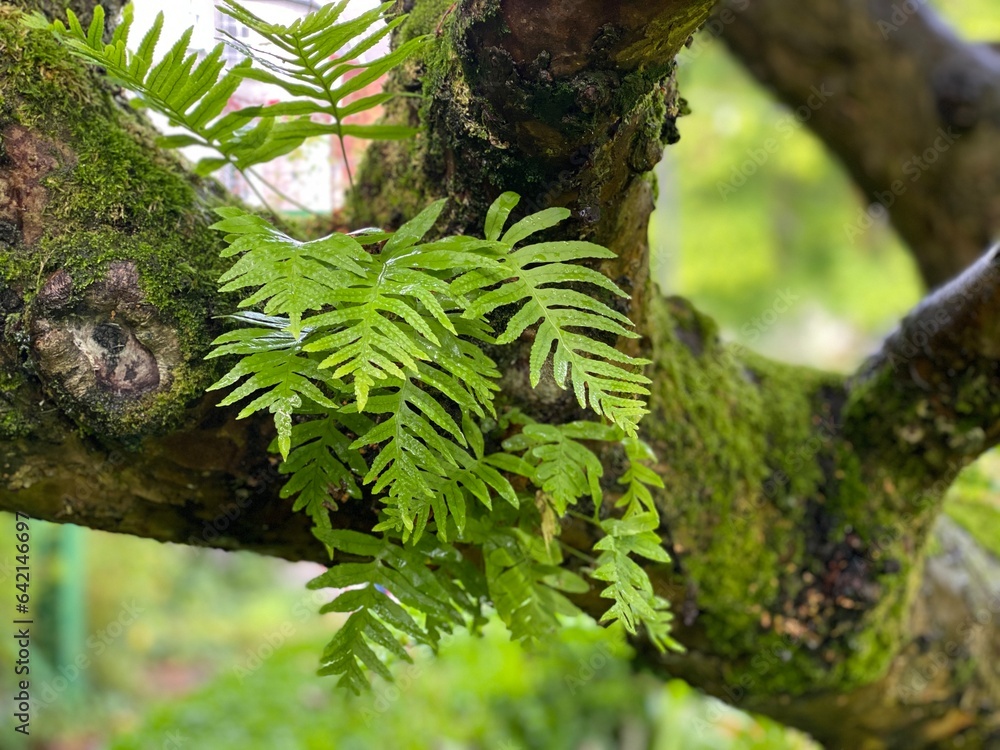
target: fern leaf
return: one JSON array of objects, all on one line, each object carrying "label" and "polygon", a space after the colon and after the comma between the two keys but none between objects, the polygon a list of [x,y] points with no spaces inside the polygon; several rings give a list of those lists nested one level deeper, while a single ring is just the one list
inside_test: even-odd
[{"label": "fern leaf", "polygon": [[[163,29],[164,15],[160,13],[134,53],[127,48],[134,15],[131,4],[125,6],[122,19],[109,44],[103,44],[104,11],[97,5],[90,27],[84,30],[76,14],[67,10],[67,25],[58,20],[50,24],[39,12],[26,19],[28,27],[49,30],[62,39],[71,53],[105,69],[110,78],[137,94],[139,103],[165,115],[172,125],[183,127],[189,134],[165,137],[162,144],[173,147],[196,145],[212,148],[221,155],[201,160],[196,171],[203,175],[230,163],[243,170],[293,151],[309,138],[326,134],[383,139],[410,137],[416,130],[395,125],[345,123],[343,119],[383,104],[390,95],[377,93],[348,102],[344,99],[370,85],[417,51],[423,40],[414,38],[381,58],[362,63],[359,59],[404,20],[402,16],[368,34],[382,19],[391,2],[349,21],[337,22],[347,3],[328,5],[287,26],[267,23],[232,0],[225,0],[221,10],[260,34],[280,51],[276,54],[261,52],[228,34],[228,43],[246,58],[226,71],[221,42],[199,60],[199,52],[190,48],[193,29],[186,30],[158,61],[154,56]],[[227,105],[246,77],[280,86],[297,100],[270,105],[245,107],[226,113]],[[328,121],[312,121],[313,115],[322,115]]]},{"label": "fern leaf", "polygon": [[253,287],[258,290],[241,301],[240,308],[262,304],[265,313],[288,315],[289,331],[297,338],[301,332],[302,315],[308,310],[319,310],[329,304],[333,296],[346,285],[366,276],[370,258],[360,243],[348,235],[336,234],[310,242],[299,242],[278,231],[264,220],[235,208],[221,208],[216,211],[225,218],[212,227],[228,233],[229,246],[222,256],[242,255],[239,259],[220,279],[220,291],[227,292]]},{"label": "fern leaf", "polygon": [[[325,648],[321,660],[320,675],[341,675],[340,684],[358,693],[369,687],[366,668],[391,681],[392,677],[385,660],[373,647],[378,648],[406,661],[412,660],[398,639],[402,635],[435,647],[442,632],[449,632],[465,623],[463,609],[452,601],[450,590],[441,584],[427,565],[429,561],[425,551],[400,547],[390,541],[351,531],[321,529],[316,535],[332,549],[354,555],[374,558],[368,563],[341,563],[308,583],[309,589],[334,588],[342,590],[333,601],[321,608],[321,612],[350,612],[347,621]],[[451,550],[444,555],[453,559],[457,553]],[[419,619],[410,614],[410,609],[421,613]]]},{"label": "fern leaf", "polygon": [[561,562],[555,545],[547,546],[538,538],[529,536],[517,529],[490,529],[478,541],[482,544],[489,594],[498,614],[511,632],[512,638],[525,643],[539,643],[560,628],[560,616],[572,617],[581,614],[561,591],[581,593],[589,589],[585,581],[558,566]]},{"label": "fern leaf", "polygon": [[592,422],[580,422],[560,426],[532,423],[524,426],[522,432],[504,441],[503,448],[509,452],[524,452],[523,458],[534,467],[532,479],[552,501],[557,515],[562,518],[569,507],[576,504],[579,498],[589,495],[596,507],[602,500],[600,480],[604,472],[600,460],[591,450],[579,442],[576,438],[594,440],[615,439],[619,434],[617,429]]},{"label": "fern leaf", "polygon": [[[464,314],[471,319],[481,319],[504,305],[521,305],[497,336],[498,345],[515,341],[529,326],[538,325],[529,359],[529,376],[533,387],[539,384],[545,363],[551,360],[556,385],[566,387],[568,379],[580,405],[604,416],[633,436],[638,423],[646,411],[641,397],[648,395],[648,379],[638,370],[649,361],[632,357],[580,331],[635,338],[629,319],[602,302],[565,285],[583,283],[617,296],[626,296],[615,284],[598,272],[573,262],[615,257],[611,251],[589,242],[542,242],[514,249],[516,245],[536,233],[551,228],[569,216],[569,210],[554,207],[520,220],[493,243],[493,254],[487,254],[475,269],[458,277],[451,285],[455,296],[475,295]],[[486,238],[497,238],[517,201],[516,195],[508,193],[499,198],[487,214]]]},{"label": "fern leaf", "polygon": [[648,575],[629,555],[636,555],[658,563],[670,563],[670,557],[663,548],[662,541],[656,533],[659,523],[656,513],[644,513],[621,520],[609,518],[600,524],[607,535],[593,547],[601,553],[591,577],[610,583],[600,595],[615,602],[602,618],[602,622],[620,621],[629,633],[635,634],[639,625],[645,625],[653,643],[660,649],[682,650],[679,644],[668,635],[672,618],[668,602],[655,594]]},{"label": "fern leaf", "polygon": [[122,21],[116,29],[110,43],[103,44],[104,11],[97,6],[89,29],[84,31],[73,11],[67,10],[68,27],[58,20],[50,24],[40,13],[25,20],[31,28],[50,30],[62,39],[70,52],[88,62],[103,67],[110,78],[137,94],[140,103],[166,116],[172,125],[183,126],[190,134],[185,141],[171,136],[164,142],[168,145],[200,145],[213,148],[225,155],[239,139],[238,128],[250,119],[233,113],[223,115],[223,111],[242,81],[241,73],[252,64],[247,59],[226,72],[222,57],[223,45],[219,44],[199,62],[197,52],[189,48],[193,29],[188,29],[157,62],[154,53],[162,32],[164,17],[160,12],[135,53],[127,49],[133,18],[132,4],[124,7]]},{"label": "fern leaf", "polygon": [[647,511],[653,513],[658,513],[650,487],[664,488],[663,479],[645,463],[656,461],[656,456],[651,447],[637,438],[627,438],[623,443],[630,466],[619,480],[619,484],[625,485],[627,489],[616,503],[617,507],[624,507],[626,517]]},{"label": "fern leaf", "polygon": [[[425,40],[421,38],[411,39],[384,56],[365,62],[362,57],[390,34],[405,19],[398,17],[374,30],[393,3],[386,3],[350,20],[340,21],[347,1],[327,5],[289,25],[268,23],[232,0],[224,0],[219,9],[261,36],[275,51],[253,47],[227,33],[228,43],[254,61],[255,66],[241,68],[237,75],[280,87],[297,100],[294,104],[282,103],[256,108],[256,114],[263,117],[296,116],[297,120],[279,124],[274,132],[274,151],[267,152],[268,156],[293,150],[309,137],[326,134],[383,139],[411,137],[416,130],[399,126],[344,124],[346,117],[384,103],[389,95],[381,94],[347,102],[347,98],[374,82],[414,54]],[[310,119],[312,115],[325,115],[329,120],[319,121]]]},{"label": "fern leaf", "polygon": [[338,509],[330,489],[335,488],[358,500],[362,495],[355,478],[367,473],[367,466],[359,453],[350,449],[351,439],[343,434],[339,420],[332,416],[293,425],[290,439],[291,451],[280,467],[280,472],[291,476],[279,493],[282,498],[297,496],[292,511],[305,510],[318,528],[330,528],[329,512]]}]

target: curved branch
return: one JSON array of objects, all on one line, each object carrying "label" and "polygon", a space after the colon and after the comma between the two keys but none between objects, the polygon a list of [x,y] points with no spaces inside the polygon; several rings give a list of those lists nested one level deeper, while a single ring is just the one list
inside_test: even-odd
[{"label": "curved branch", "polygon": [[1000,406],[996,397],[1000,390],[1000,246],[996,246],[956,279],[926,298],[885,341],[881,350],[867,362],[852,384],[846,431],[857,448],[874,461],[899,465],[916,462],[942,477],[949,477],[1000,441]]},{"label": "curved branch", "polygon": [[[652,205],[648,171],[672,136],[677,103],[667,61],[624,72],[611,62],[629,29],[600,27],[608,51],[592,66],[554,76],[544,59],[517,60],[504,48],[503,7],[468,1],[447,18],[419,16],[402,33],[441,32],[423,64],[396,77],[403,88],[422,80],[427,97],[419,111],[404,99],[392,113],[405,120],[422,116],[428,129],[420,141],[379,147],[360,179],[378,223],[391,223],[391,211],[442,193],[452,197],[451,227],[482,226],[482,213],[497,191],[514,188],[544,204],[571,206],[578,235],[606,243],[620,254],[603,269],[638,298],[631,312],[645,333],[654,384],[645,434],[658,448],[666,488],[658,499],[678,567],[651,569],[656,584],[680,614],[679,637],[691,650],[683,658],[644,653],[645,663],[664,665],[719,694],[753,696],[753,705],[778,713],[784,695],[815,691],[838,697],[880,679],[903,642],[903,624],[921,554],[946,486],[939,467],[899,457],[898,449],[861,450],[866,418],[891,413],[866,399],[880,376],[848,386],[841,377],[775,364],[720,344],[716,326],[681,299],[662,300],[648,290],[646,227]],[[60,60],[50,41],[7,26],[0,12],[0,35],[25,54],[0,58],[0,91],[16,122],[0,122],[9,153],[0,166],[0,185],[16,185],[19,198],[0,205],[0,251],[9,262],[0,267],[0,508],[167,540],[256,550],[297,559],[323,556],[278,493],[280,478],[265,453],[269,435],[259,422],[237,422],[202,394],[217,373],[202,359],[215,332],[213,314],[232,303],[216,294],[221,238],[209,231],[204,204],[220,197],[152,144],[149,132],[72,65],[11,70],[18,60]],[[576,418],[555,387],[531,391],[522,383],[527,349],[502,362],[506,389],[547,422]],[[348,501],[333,515],[336,524],[370,530],[374,520],[370,504]],[[683,28],[708,3],[677,4]],[[571,526],[563,540],[589,550],[593,540]],[[595,595],[581,603],[597,614],[607,605]],[[885,387],[910,399],[907,383]],[[35,82],[18,92],[13,81]]]},{"label": "curved branch", "polygon": [[928,287],[937,287],[974,262],[1000,231],[1000,120],[1000,52],[989,45],[969,43],[959,38],[927,3],[900,3],[882,0],[846,3],[839,0],[812,0],[805,4],[788,0],[726,0],[714,28],[723,28],[723,39],[749,71],[791,107],[801,107],[819,86],[829,93],[826,104],[810,113],[807,124],[839,158],[871,204],[844,227],[845,238],[852,242],[886,213],[913,253]]}]

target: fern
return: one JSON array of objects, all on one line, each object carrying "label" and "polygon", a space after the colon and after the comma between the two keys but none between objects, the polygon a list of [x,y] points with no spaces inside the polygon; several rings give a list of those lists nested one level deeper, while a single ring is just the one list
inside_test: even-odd
[{"label": "fern", "polygon": [[661,539],[656,533],[659,523],[658,514],[647,512],[624,519],[607,519],[600,524],[606,536],[595,544],[594,549],[600,551],[596,570],[590,575],[595,579],[610,582],[600,596],[614,600],[614,605],[602,616],[602,621],[621,622],[629,633],[636,634],[638,624],[645,625],[651,641],[660,649],[682,650],[679,644],[669,636],[672,619],[668,603],[654,593],[648,574],[629,555],[634,555],[659,563],[670,563],[670,557],[663,548]]},{"label": "fern", "polygon": [[[424,42],[423,38],[410,39],[385,56],[365,63],[360,59],[392,32],[406,17],[399,16],[372,33],[363,36],[379,23],[394,3],[388,2],[351,20],[339,22],[349,0],[326,6],[287,26],[267,23],[232,0],[222,0],[221,10],[261,36],[278,51],[273,52],[257,49],[228,34],[229,43],[252,59],[257,65],[239,69],[238,75],[281,87],[295,100],[257,108],[256,114],[269,117],[293,116],[292,120],[276,124],[270,135],[268,147],[260,149],[254,157],[266,160],[297,148],[306,138],[333,133],[343,142],[344,136],[378,139],[398,139],[412,136],[416,129],[390,124],[344,124],[344,118],[383,104],[392,96],[383,92],[347,103],[347,98],[359,92],[413,55]],[[311,120],[313,114],[331,118],[328,122]],[[350,164],[345,162],[350,179]]]},{"label": "fern", "polygon": [[[320,611],[350,613],[348,619],[324,650],[320,674],[342,674],[340,683],[357,693],[368,684],[362,665],[391,681],[391,675],[382,658],[371,648],[374,644],[407,661],[413,660],[399,642],[396,632],[411,637],[418,643],[436,644],[440,629],[450,630],[465,623],[461,612],[452,605],[448,593],[428,569],[420,555],[400,547],[387,540],[345,530],[323,530],[316,535],[331,547],[349,554],[373,558],[369,563],[341,563],[310,582],[309,588],[333,588],[345,590]],[[418,609],[430,623],[418,621],[405,607]]]},{"label": "fern", "polygon": [[318,528],[330,529],[329,512],[337,509],[335,492],[347,498],[361,499],[362,495],[355,478],[366,473],[367,467],[360,454],[350,448],[352,440],[344,434],[340,421],[331,415],[322,418],[306,421],[292,426],[290,441],[291,450],[280,468],[281,473],[291,476],[280,492],[282,498],[297,497],[292,511],[305,510]]},{"label": "fern", "polygon": [[[230,317],[250,327],[221,335],[212,356],[235,354],[243,357],[215,387],[233,388],[223,403],[254,397],[239,416],[267,409],[274,413],[283,470],[290,478],[282,493],[313,518],[317,535],[333,549],[373,558],[370,563],[340,564],[318,583],[351,588],[327,608],[352,613],[325,653],[323,672],[339,674],[352,690],[361,686],[365,666],[386,675],[380,649],[404,656],[395,638],[400,634],[429,645],[464,617],[475,621],[479,601],[490,601],[518,641],[535,642],[559,626],[559,615],[577,612],[564,593],[586,591],[587,583],[561,565],[558,522],[586,497],[600,517],[603,467],[590,442],[619,443],[641,414],[644,377],[636,371],[642,363],[578,332],[629,335],[624,316],[562,283],[588,283],[611,291],[596,272],[569,261],[603,257],[605,249],[582,242],[547,242],[514,249],[525,238],[559,220],[563,212],[541,212],[499,234],[515,201],[504,195],[490,212],[485,239],[452,237],[426,242],[445,205],[436,202],[393,233],[370,230],[300,243],[259,218],[236,209],[219,210],[234,266],[222,277],[222,290],[242,292],[244,312]],[[625,475],[624,518],[599,521],[603,534],[593,578],[611,583],[601,595],[614,600],[605,617],[633,632],[643,625],[657,645],[668,648],[670,615],[633,555],[661,562],[667,559],[655,531],[657,517],[649,488],[658,480],[642,462],[652,455],[637,439],[623,441],[632,466]],[[522,416],[506,414],[502,421],[521,429],[503,442],[504,452],[489,452],[479,421],[493,418],[499,371],[480,345],[510,343],[534,323],[538,326],[529,369],[536,384],[550,354],[557,380],[571,379],[575,390],[612,423],[537,424]],[[343,499],[359,495],[362,483],[380,503],[380,517],[372,532],[387,534],[383,539],[333,530],[328,514]],[[483,570],[474,572],[460,559],[443,566],[451,539],[482,549]],[[501,305],[520,305],[496,339],[485,317]],[[534,502],[523,502],[527,482],[538,488]],[[545,344],[544,330],[554,331],[558,339]]]},{"label": "fern", "polygon": [[[620,288],[588,265],[614,255],[593,242],[538,240],[570,215],[555,207],[530,215],[505,228],[520,198],[505,192],[489,209],[482,239],[458,235],[427,241],[446,204],[437,201],[394,232],[367,230],[302,243],[262,219],[236,208],[218,209],[233,265],[220,279],[221,291],[241,294],[240,312],[226,317],[240,326],[216,339],[210,356],[239,358],[212,389],[228,389],[221,406],[244,402],[239,419],[263,411],[273,416],[286,484],[280,493],[313,520],[316,536],[345,560],[309,584],[341,591],[322,611],[344,612],[348,619],[324,650],[320,669],[357,693],[367,686],[367,670],[391,679],[388,658],[411,659],[404,642],[435,647],[444,633],[485,622],[483,607],[490,603],[518,641],[537,644],[578,611],[566,595],[587,593],[589,583],[564,565],[558,523],[586,499],[593,508],[592,522],[602,532],[588,575],[607,584],[600,595],[612,602],[601,620],[620,623],[633,634],[643,627],[658,648],[680,648],[670,637],[671,614],[638,561],[670,562],[658,535],[659,519],[651,488],[664,486],[649,466],[653,452],[635,437],[650,383],[640,370],[647,363],[612,346],[619,337],[635,338],[629,319],[602,300],[625,296]],[[247,59],[226,71],[221,44],[200,59],[190,48],[191,29],[156,60],[164,20],[161,14],[133,53],[127,48],[134,15],[129,5],[109,44],[103,43],[104,14],[98,7],[87,30],[70,11],[66,25],[34,15],[26,23],[55,32],[72,53],[96,65],[187,134],[163,138],[165,146],[206,145],[218,154],[198,163],[202,174],[229,163],[242,171],[289,152],[314,135],[399,138],[414,134],[410,127],[350,124],[345,119],[388,101],[388,93],[357,97],[363,89],[416,52],[424,40],[412,39],[378,60],[363,59],[402,22],[401,16],[381,25],[390,3],[345,21],[346,0],[323,7],[288,26],[267,23],[232,0],[222,0],[221,10],[263,38],[266,48],[227,39]],[[602,420],[541,425],[515,413],[496,414],[499,369],[483,348],[511,344],[534,328],[527,368],[532,387],[546,374]],[[628,462],[615,518],[607,518],[602,489],[604,468],[591,444],[623,449]],[[377,500],[378,521],[370,535],[336,528],[330,515],[342,502],[364,498]],[[225,111],[244,78],[277,85],[294,98],[290,101]],[[496,451],[502,429],[513,431]]]},{"label": "fern", "polygon": [[467,318],[480,319],[507,305],[520,305],[520,309],[507,322],[497,338],[497,344],[511,343],[530,326],[538,324],[531,350],[529,366],[530,381],[533,387],[540,383],[543,367],[551,355],[553,379],[562,388],[569,379],[581,408],[588,406],[634,436],[638,422],[646,412],[641,397],[648,395],[648,379],[637,370],[650,362],[632,357],[581,331],[636,338],[628,318],[600,301],[569,286],[586,284],[623,298],[626,294],[616,285],[597,271],[570,261],[605,259],[615,257],[611,251],[593,243],[578,241],[542,242],[513,249],[528,237],[553,227],[571,215],[565,208],[550,208],[522,219],[501,235],[510,213],[520,200],[515,193],[505,193],[490,207],[485,236],[492,244],[493,256],[480,262],[479,267],[460,276],[452,284],[455,295],[479,294],[465,312]]},{"label": "fern", "polygon": [[560,567],[562,560],[556,545],[547,545],[540,539],[517,529],[492,529],[480,538],[472,537],[482,545],[489,594],[498,614],[510,631],[513,638],[524,643],[538,643],[558,630],[561,617],[578,616],[580,611],[563,593],[583,593],[589,590],[589,585],[577,575]]},{"label": "fern", "polygon": [[[134,15],[131,4],[125,6],[122,20],[107,45],[102,40],[105,16],[102,7],[96,6],[91,24],[85,31],[73,11],[67,10],[67,25],[58,20],[51,23],[38,12],[24,20],[28,27],[53,31],[73,54],[104,68],[111,79],[137,94],[139,103],[166,116],[171,124],[185,129],[187,134],[164,137],[160,143],[170,147],[195,145],[211,148],[220,155],[200,160],[195,171],[205,175],[229,163],[242,171],[293,151],[310,137],[328,134],[366,138],[406,138],[415,133],[414,129],[388,125],[346,125],[343,119],[383,104],[391,95],[381,93],[344,104],[343,99],[369,85],[416,51],[424,40],[415,38],[387,56],[365,63],[351,61],[370,49],[404,19],[400,17],[365,37],[381,20],[390,3],[349,21],[337,23],[347,2],[326,6],[287,27],[266,23],[232,0],[225,0],[221,9],[279,47],[283,54],[275,56],[252,49],[232,36],[228,42],[247,57],[227,71],[223,58],[224,44],[220,43],[199,62],[197,51],[189,49],[193,29],[188,29],[158,61],[154,56],[165,22],[161,12],[134,52],[127,49]],[[278,84],[294,96],[310,98],[264,106],[252,106],[225,113],[232,96],[246,77]],[[313,122],[314,114],[329,116],[333,122]],[[337,53],[346,45],[353,45],[337,58]],[[359,70],[358,74],[346,79],[346,74]],[[299,77],[297,82],[282,76]]]},{"label": "fern", "polygon": [[[236,418],[242,419],[265,409],[273,415],[278,434],[278,448],[283,458],[287,459],[291,448],[292,415],[308,409],[310,404],[323,409],[337,409],[336,405],[316,383],[327,384],[333,390],[336,386],[316,362],[301,354],[301,346],[292,334],[282,330],[276,331],[272,326],[237,330],[222,335],[212,343],[216,347],[207,358],[235,354],[243,356],[230,371],[207,390],[217,390],[241,383],[219,402],[220,407],[231,405],[259,391],[264,391],[240,411]],[[275,324],[262,316],[245,316],[246,319]]]},{"label": "fern", "polygon": [[615,602],[601,619],[606,622],[620,621],[628,632],[635,634],[639,624],[644,626],[651,642],[659,649],[684,650],[670,635],[672,616],[667,602],[654,593],[647,573],[629,556],[638,556],[664,565],[671,561],[658,534],[659,514],[649,487],[664,488],[663,480],[646,463],[656,459],[652,448],[638,439],[625,439],[623,443],[629,467],[619,481],[626,489],[616,506],[625,508],[623,519],[606,519],[600,525],[606,536],[595,545],[594,549],[601,551],[593,577],[610,583],[600,595]]},{"label": "fern", "polygon": [[600,480],[603,475],[603,466],[595,453],[578,440],[616,440],[620,435],[619,429],[590,422],[578,422],[561,425],[554,425],[533,423],[525,425],[520,433],[504,442],[503,447],[508,452],[524,452],[524,459],[533,466],[533,480],[552,501],[557,515],[561,517],[581,498],[589,496],[595,506],[599,506],[602,498]]}]

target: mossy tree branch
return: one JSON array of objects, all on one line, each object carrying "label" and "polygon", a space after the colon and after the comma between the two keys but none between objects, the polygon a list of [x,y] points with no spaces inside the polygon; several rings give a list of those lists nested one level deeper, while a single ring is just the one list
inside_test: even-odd
[{"label": "mossy tree branch", "polygon": [[[674,671],[739,704],[782,715],[786,695],[812,692],[817,709],[793,716],[798,724],[832,740],[930,736],[902,709],[885,725],[854,730],[826,706],[839,699],[860,708],[858,696],[885,673],[901,645],[925,541],[946,487],[948,471],[856,446],[867,429],[864,382],[772,363],[720,343],[714,324],[681,299],[662,300],[648,284],[646,232],[653,192],[649,175],[680,111],[669,59],[708,9],[708,2],[653,3],[629,16],[592,18],[598,37],[588,46],[536,51],[528,41],[548,32],[509,29],[503,16],[518,4],[426,1],[415,3],[404,34],[436,34],[427,56],[397,76],[393,85],[426,93],[420,104],[400,99],[389,116],[426,125],[418,141],[373,148],[360,182],[369,221],[391,225],[433,197],[451,197],[450,228],[479,227],[489,201],[506,188],[530,197],[525,210],[563,204],[574,210],[573,234],[602,242],[619,253],[603,269],[635,295],[629,312],[645,335],[639,345],[652,359],[653,397],[645,435],[657,447],[666,488],[659,499],[677,566],[650,571],[661,591],[675,602],[688,655],[668,658],[643,651],[641,662]],[[220,238],[208,231],[207,205],[224,200],[212,183],[192,178],[178,160],[155,149],[146,126],[58,50],[52,39],[19,28],[16,12],[0,7],[0,45],[17,53],[0,58],[0,125],[6,156],[0,167],[0,186],[17,186],[18,200],[3,200],[0,288],[3,328],[0,350],[0,506],[40,517],[171,541],[251,550],[298,559],[323,559],[323,552],[277,494],[281,480],[266,453],[267,429],[214,406],[202,389],[219,374],[203,358],[216,327],[213,316],[233,303],[215,293]],[[523,381],[525,348],[503,363],[505,393],[543,419],[562,422],[578,415],[553,383],[531,393]],[[349,502],[333,518],[337,525],[369,530],[375,521],[370,502]],[[947,695],[906,694],[932,718],[962,702],[965,686]],[[566,528],[564,541],[590,550],[586,528]],[[977,711],[996,712],[997,698],[987,689]],[[594,596],[580,603],[596,615],[607,606]],[[582,12],[605,13],[598,4],[566,3]]]}]

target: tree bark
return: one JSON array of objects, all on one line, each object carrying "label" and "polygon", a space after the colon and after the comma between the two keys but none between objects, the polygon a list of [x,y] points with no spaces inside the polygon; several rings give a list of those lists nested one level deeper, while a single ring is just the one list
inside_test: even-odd
[{"label": "tree bark", "polygon": [[[666,488],[658,499],[677,566],[650,570],[656,585],[676,606],[685,656],[661,656],[640,644],[640,664],[677,674],[740,705],[782,716],[837,746],[926,746],[946,735],[939,719],[958,709],[988,735],[998,704],[985,671],[961,686],[944,679],[945,691],[888,692],[875,722],[869,696],[924,657],[904,647],[912,633],[935,632],[934,609],[911,609],[920,581],[925,544],[945,490],[959,468],[998,440],[996,393],[998,369],[995,255],[913,313],[880,354],[852,379],[774,363],[720,342],[715,324],[682,299],[663,299],[649,283],[646,231],[654,190],[650,173],[665,143],[674,142],[681,107],[673,80],[673,57],[710,9],[706,0],[608,3],[592,0],[494,3],[422,1],[399,33],[434,35],[424,58],[396,74],[391,85],[425,95],[396,101],[389,117],[424,124],[426,131],[413,142],[375,146],[360,176],[364,223],[395,224],[434,197],[449,196],[448,227],[476,231],[492,198],[510,188],[527,196],[525,213],[547,205],[567,205],[574,215],[562,234],[603,242],[618,254],[601,268],[634,295],[627,309],[643,335],[636,348],[654,361],[647,372],[655,383],[644,434],[656,447]],[[322,561],[326,554],[278,494],[281,479],[266,452],[267,426],[216,408],[203,389],[219,372],[203,358],[217,325],[213,317],[234,303],[215,292],[221,239],[210,231],[207,207],[222,200],[214,183],[193,178],[180,161],[157,150],[145,125],[42,35],[23,31],[12,8],[0,6],[0,126],[4,157],[0,169],[0,508],[25,511],[37,517],[178,542]],[[523,379],[525,349],[516,349],[502,365],[505,395],[543,420],[564,421],[578,416],[571,401],[551,383],[532,391]],[[333,517],[342,526],[367,530],[375,523],[371,500],[346,503]],[[575,34],[553,36],[539,18],[572,17]],[[589,549],[590,531],[570,524],[563,539]],[[962,356],[972,362],[974,378],[949,378]],[[932,343],[916,339],[928,319],[939,322]],[[579,601],[594,615],[607,607],[595,594]]]},{"label": "tree bark", "polygon": [[[900,3],[889,0],[810,0],[806,5],[789,0],[723,0],[710,26],[750,72],[789,106],[804,113],[804,121],[835,154],[864,193],[867,204],[839,241],[854,241],[872,221],[888,217],[913,254],[929,288],[938,287],[972,264],[1000,232],[1000,154],[995,146],[1000,135],[1000,52],[994,46],[967,42],[956,35],[927,3]],[[809,103],[819,89],[824,101],[818,108]]]}]

